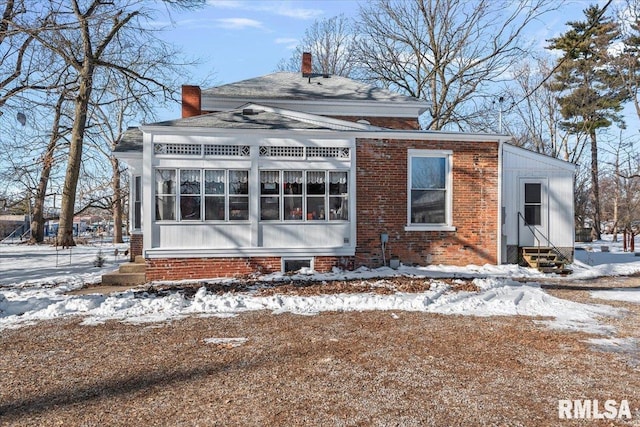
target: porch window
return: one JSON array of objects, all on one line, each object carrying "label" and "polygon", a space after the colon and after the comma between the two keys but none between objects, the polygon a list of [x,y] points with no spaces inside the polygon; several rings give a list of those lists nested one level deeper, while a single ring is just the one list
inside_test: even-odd
[{"label": "porch window", "polygon": [[348,171],[312,171],[290,170],[279,171],[263,170],[260,174],[261,187],[260,194],[260,219],[272,221],[335,221],[340,220],[345,221],[349,219],[348,190]]},{"label": "porch window", "polygon": [[180,170],[180,220],[201,220],[201,170]]},{"label": "porch window", "polygon": [[280,171],[260,171],[260,220],[280,220]]},{"label": "porch window", "polygon": [[249,210],[248,171],[244,170],[205,170],[205,220],[231,221],[242,220],[248,220],[249,216]]},{"label": "porch window", "polygon": [[419,229],[446,229],[451,228],[451,206],[452,202],[451,185],[451,159],[452,155],[451,151],[429,150],[409,150],[408,181],[409,192],[408,203],[408,228]]},{"label": "porch window", "polygon": [[284,208],[284,220],[302,220],[303,210],[303,171],[283,171],[283,186]]},{"label": "porch window", "polygon": [[525,225],[541,225],[542,187],[540,183],[525,183],[524,186],[525,199],[524,208]]},{"label": "porch window", "polygon": [[348,172],[329,172],[329,220],[349,220],[348,213]]},{"label": "porch window", "polygon": [[326,201],[325,197],[326,189],[326,177],[324,171],[309,171],[307,174],[306,190],[307,194],[307,220],[324,220],[326,215]]},{"label": "porch window", "polygon": [[225,195],[226,191],[226,174],[225,170],[205,170],[205,220],[225,220],[226,214],[226,199]]},{"label": "porch window", "polygon": [[248,171],[244,170],[228,170],[229,183],[228,190],[229,194],[228,213],[228,219],[231,221],[245,221],[249,219],[249,194]]},{"label": "porch window", "polygon": [[156,211],[155,219],[159,221],[168,220],[175,220],[176,188],[176,170],[172,169],[156,169],[155,176],[155,189]]},{"label": "porch window", "polygon": [[[248,170],[243,170],[163,169],[155,169],[156,180],[155,191],[156,198],[155,219],[159,221],[176,221],[176,206],[178,207],[177,218],[181,221],[247,221],[249,217],[249,205]],[[176,181],[179,176],[179,192]]]}]

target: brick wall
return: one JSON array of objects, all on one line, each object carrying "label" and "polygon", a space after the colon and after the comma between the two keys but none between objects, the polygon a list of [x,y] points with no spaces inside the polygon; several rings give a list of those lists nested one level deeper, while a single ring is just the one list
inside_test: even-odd
[{"label": "brick wall", "polygon": [[[252,258],[182,258],[146,259],[146,281],[161,280],[177,280],[200,279],[220,277],[234,277],[245,276],[256,272],[266,274],[281,271],[281,257],[256,257]],[[314,269],[319,272],[329,272],[334,266],[352,268],[353,262],[352,258],[334,257],[314,257]]]},{"label": "brick wall", "polygon": [[[420,265],[433,264],[459,265],[497,263],[498,169],[498,143],[428,141],[368,140],[356,140],[357,164],[357,242],[355,267],[363,266],[376,267],[382,265],[380,233],[388,233],[389,240],[385,257],[398,256],[403,263]],[[409,149],[440,149],[453,151],[453,225],[457,230],[452,232],[438,231],[433,232],[405,231],[407,220],[407,166]]]},{"label": "brick wall", "polygon": [[141,256],[143,252],[143,235],[140,233],[132,233],[130,236],[130,262],[134,262],[136,256]]},{"label": "brick wall", "polygon": [[197,116],[203,113],[201,109],[201,90],[199,86],[187,85],[182,85],[182,118]]}]

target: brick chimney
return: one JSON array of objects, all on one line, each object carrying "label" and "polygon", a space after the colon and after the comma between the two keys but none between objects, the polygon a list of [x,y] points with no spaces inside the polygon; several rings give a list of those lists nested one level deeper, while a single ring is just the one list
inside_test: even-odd
[{"label": "brick chimney", "polygon": [[202,114],[201,105],[201,90],[199,86],[186,85],[182,85],[182,118],[197,116]]},{"label": "brick chimney", "polygon": [[312,72],[312,56],[310,52],[303,52],[302,57],[302,76],[305,77],[311,76]]}]

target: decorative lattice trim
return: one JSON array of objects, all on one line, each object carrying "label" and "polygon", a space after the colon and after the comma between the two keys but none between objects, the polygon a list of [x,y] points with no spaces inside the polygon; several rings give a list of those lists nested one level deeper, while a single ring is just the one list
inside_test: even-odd
[{"label": "decorative lattice trim", "polygon": [[278,146],[261,146],[259,152],[261,157],[304,157],[304,147]]},{"label": "decorative lattice trim", "polygon": [[210,156],[225,156],[246,157],[250,157],[250,146],[222,145],[218,145],[206,144],[205,147],[205,155]]},{"label": "decorative lattice trim", "polygon": [[200,156],[202,153],[202,146],[199,144],[184,144],[162,143],[155,143],[154,146],[154,154],[168,154],[191,155]]},{"label": "decorative lattice trim", "polygon": [[307,157],[319,158],[350,158],[350,149],[347,147],[307,147]]}]

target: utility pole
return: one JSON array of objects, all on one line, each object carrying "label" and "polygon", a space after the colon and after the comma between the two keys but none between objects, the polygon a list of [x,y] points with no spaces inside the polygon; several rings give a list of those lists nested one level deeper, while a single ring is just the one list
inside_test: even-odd
[{"label": "utility pole", "polygon": [[502,134],[502,113],[503,113],[502,109],[502,105],[504,101],[504,97],[502,96],[500,96],[498,100],[499,104],[499,121],[498,125],[499,125],[498,129],[498,133],[501,134]]}]

